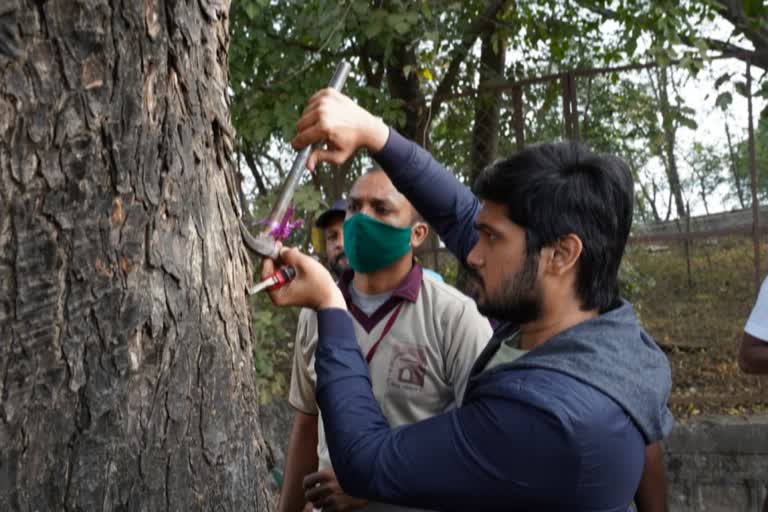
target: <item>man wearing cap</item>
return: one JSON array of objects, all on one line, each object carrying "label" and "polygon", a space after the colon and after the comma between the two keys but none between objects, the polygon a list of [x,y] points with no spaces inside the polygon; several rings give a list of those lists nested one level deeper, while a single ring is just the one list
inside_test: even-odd
[{"label": "man wearing cap", "polygon": [[340,198],[334,201],[329,209],[322,213],[315,222],[315,226],[322,231],[323,242],[323,251],[325,255],[327,266],[337,279],[341,277],[341,273],[349,267],[344,251],[343,238],[343,223],[346,215],[347,203],[345,199]]},{"label": "man wearing cap", "polygon": [[[473,363],[484,347],[491,332],[490,324],[478,311],[474,301],[450,286],[428,275],[414,261],[413,252],[427,237],[428,227],[405,197],[397,191],[385,173],[379,169],[372,169],[358,179],[350,190],[343,229],[343,242],[334,243],[330,231],[335,224],[326,221],[326,212],[318,219],[325,231],[328,263],[347,261],[351,268],[341,273],[338,284],[351,312],[359,346],[369,365],[374,394],[382,411],[393,427],[420,421],[452,409],[459,404]],[[289,442],[285,479],[278,508],[282,512],[299,512],[308,501],[315,509],[329,511],[356,510],[399,512],[414,509],[365,501],[345,495],[339,486],[332,468],[315,396],[314,358],[318,337],[316,311],[303,309],[297,331],[289,401],[298,414]]]}]

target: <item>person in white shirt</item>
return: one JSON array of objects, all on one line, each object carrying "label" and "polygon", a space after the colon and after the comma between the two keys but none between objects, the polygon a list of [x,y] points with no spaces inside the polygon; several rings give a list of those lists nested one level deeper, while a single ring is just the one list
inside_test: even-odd
[{"label": "person in white shirt", "polygon": [[754,374],[768,374],[768,277],[762,284],[756,303],[745,326],[739,354],[739,366],[745,373]]},{"label": "person in white shirt", "polygon": [[[768,277],[763,282],[756,302],[745,326],[739,353],[739,365],[742,371],[751,374],[761,374],[768,375]],[[768,512],[768,497],[766,497],[762,510]]]}]

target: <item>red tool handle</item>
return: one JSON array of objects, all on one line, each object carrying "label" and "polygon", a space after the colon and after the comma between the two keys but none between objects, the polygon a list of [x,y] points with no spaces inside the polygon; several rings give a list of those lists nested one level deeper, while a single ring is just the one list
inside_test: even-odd
[{"label": "red tool handle", "polygon": [[268,288],[270,291],[279,289],[280,288],[295,278],[297,274],[297,272],[295,268],[291,266],[286,266],[279,269],[273,276],[277,279],[276,283]]}]

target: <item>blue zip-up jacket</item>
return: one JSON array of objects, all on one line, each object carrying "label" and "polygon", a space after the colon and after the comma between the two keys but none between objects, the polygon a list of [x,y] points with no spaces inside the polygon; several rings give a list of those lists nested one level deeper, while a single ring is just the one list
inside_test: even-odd
[{"label": "blue zip-up jacket", "polygon": [[[615,309],[564,331],[516,361],[481,371],[512,327],[501,325],[476,364],[461,407],[416,424],[390,429],[373,395],[365,361],[360,351],[349,316],[342,310],[329,309],[318,311],[319,342],[316,354],[317,398],[325,423],[327,440],[333,465],[342,487],[348,494],[397,504],[443,510],[626,511],[633,498],[643,469],[645,444],[662,438],[673,424],[666,403],[671,385],[668,362],[650,337],[639,326],[630,305],[622,301]],[[405,194],[462,262],[478,239],[473,224],[480,207],[476,198],[424,150],[392,130],[387,144],[375,157],[400,191]]]}]

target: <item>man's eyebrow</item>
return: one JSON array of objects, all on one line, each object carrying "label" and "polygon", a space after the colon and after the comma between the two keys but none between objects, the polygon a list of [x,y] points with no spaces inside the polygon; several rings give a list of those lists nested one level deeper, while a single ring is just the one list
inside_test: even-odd
[{"label": "man's eyebrow", "polygon": [[390,200],[386,198],[373,198],[370,200],[373,205],[382,206],[387,206],[391,207],[395,204]]},{"label": "man's eyebrow", "polygon": [[499,231],[489,224],[486,223],[481,221],[475,221],[474,226],[474,227],[477,231],[481,231],[490,232],[494,234],[499,234]]}]

